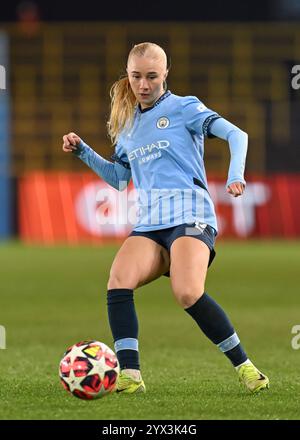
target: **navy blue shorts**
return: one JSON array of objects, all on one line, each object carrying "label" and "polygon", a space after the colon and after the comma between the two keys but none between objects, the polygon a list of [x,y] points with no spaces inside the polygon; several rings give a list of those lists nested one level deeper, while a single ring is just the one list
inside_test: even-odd
[{"label": "navy blue shorts", "polygon": [[[215,257],[216,253],[214,249],[215,240],[216,236],[216,231],[212,227],[208,225],[204,225],[197,222],[195,223],[187,223],[164,229],[149,231],[132,231],[129,236],[143,236],[153,240],[159,244],[167,250],[169,254],[172,243],[178,238],[184,236],[191,236],[202,241],[207,245],[210,250],[210,256],[208,266],[209,267]],[[166,276],[170,276],[169,272],[163,274]]]}]

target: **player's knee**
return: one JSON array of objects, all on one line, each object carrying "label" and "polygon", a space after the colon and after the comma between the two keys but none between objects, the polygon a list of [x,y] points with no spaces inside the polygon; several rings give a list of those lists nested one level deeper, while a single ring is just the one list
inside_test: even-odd
[{"label": "player's knee", "polygon": [[121,288],[134,289],[137,287],[138,283],[135,276],[130,276],[130,274],[120,273],[114,273],[114,272],[110,274],[108,282],[107,287],[108,290]]},{"label": "player's knee", "polygon": [[202,295],[204,291],[204,285],[196,285],[190,284],[192,285],[187,285],[177,286],[173,287],[173,291],[176,298],[178,302],[183,308],[187,308],[192,306]]}]

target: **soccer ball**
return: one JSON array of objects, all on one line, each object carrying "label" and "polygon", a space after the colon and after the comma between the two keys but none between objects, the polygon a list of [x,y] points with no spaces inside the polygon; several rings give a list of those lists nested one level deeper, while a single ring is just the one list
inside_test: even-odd
[{"label": "soccer ball", "polygon": [[82,341],[68,348],[64,354],[59,366],[59,374],[62,385],[68,392],[79,398],[87,400],[100,398],[115,391],[119,372],[119,365],[118,360],[115,354],[108,346],[101,342],[93,340],[91,341]]}]

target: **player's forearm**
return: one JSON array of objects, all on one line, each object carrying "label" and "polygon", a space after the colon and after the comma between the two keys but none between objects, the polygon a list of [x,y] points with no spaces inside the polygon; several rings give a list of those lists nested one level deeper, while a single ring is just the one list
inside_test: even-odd
[{"label": "player's forearm", "polygon": [[218,137],[227,141],[229,145],[231,157],[228,175],[227,186],[234,182],[240,182],[246,184],[244,177],[245,165],[247,152],[248,142],[248,135],[243,131],[223,118],[220,118],[214,121],[210,129],[210,133]]},{"label": "player's forearm", "polygon": [[116,163],[112,163],[109,161],[103,158],[98,154],[90,147],[82,141],[81,141],[75,153],[80,159],[100,177],[113,187],[118,190],[123,190],[128,184],[130,180],[131,176],[131,171],[127,169]]},{"label": "player's forearm", "polygon": [[230,163],[228,175],[227,186],[234,182],[241,182],[246,184],[244,177],[245,165],[247,152],[248,140],[248,134],[240,130],[237,131],[233,131],[229,136],[228,140],[231,154],[231,158]]}]

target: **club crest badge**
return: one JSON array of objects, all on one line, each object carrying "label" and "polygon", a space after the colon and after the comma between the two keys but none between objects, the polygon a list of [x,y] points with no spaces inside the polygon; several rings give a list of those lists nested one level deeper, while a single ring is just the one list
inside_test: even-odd
[{"label": "club crest badge", "polygon": [[160,117],[157,121],[157,128],[162,129],[164,129],[168,127],[170,123],[169,119],[166,117]]}]

